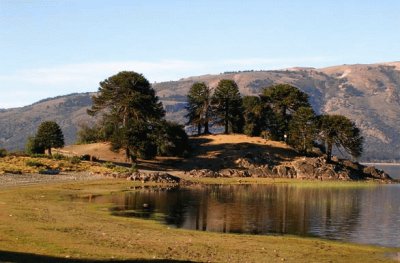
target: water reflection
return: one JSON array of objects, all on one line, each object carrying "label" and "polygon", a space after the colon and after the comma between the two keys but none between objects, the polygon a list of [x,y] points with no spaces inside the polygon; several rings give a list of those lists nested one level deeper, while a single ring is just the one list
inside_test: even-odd
[{"label": "water reflection", "polygon": [[95,202],[109,202],[113,203],[112,213],[116,215],[131,216],[154,219],[181,228],[220,232],[263,234],[291,234],[305,236],[317,236],[325,238],[343,240],[361,243],[377,244],[385,246],[400,247],[400,231],[398,227],[400,222],[400,207],[396,200],[400,193],[400,185],[385,185],[373,187],[352,188],[302,187],[290,185],[250,185],[228,186],[213,185],[215,186],[198,186],[193,188],[161,190],[143,190],[105,197],[96,197]]}]

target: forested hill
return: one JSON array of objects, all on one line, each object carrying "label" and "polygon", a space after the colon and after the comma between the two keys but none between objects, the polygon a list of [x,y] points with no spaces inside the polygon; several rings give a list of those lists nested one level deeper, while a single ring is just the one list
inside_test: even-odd
[{"label": "forested hill", "polygon": [[[355,121],[366,139],[363,160],[400,160],[400,62],[364,65],[345,65],[319,69],[309,68],[295,68],[282,70],[264,71],[228,72],[217,75],[207,75],[187,78],[176,81],[153,84],[168,113],[167,118],[184,123],[184,108],[186,95],[190,87],[194,82],[203,81],[214,88],[220,79],[232,79],[237,82],[243,95],[258,95],[263,88],[278,83],[287,83],[299,88],[310,96],[310,101],[317,113],[342,114]],[[9,149],[23,149],[27,137],[35,132],[38,125],[45,120],[53,120],[58,121],[64,132],[67,144],[74,142],[77,125],[82,122],[93,121],[90,117],[86,116],[86,108],[91,105],[90,94],[74,94],[46,100],[24,107],[0,111],[0,145]]]}]

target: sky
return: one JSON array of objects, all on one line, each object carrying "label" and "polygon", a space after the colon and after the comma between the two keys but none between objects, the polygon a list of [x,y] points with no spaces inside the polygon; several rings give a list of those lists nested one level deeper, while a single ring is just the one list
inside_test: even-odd
[{"label": "sky", "polygon": [[0,109],[24,106],[45,98],[79,92],[97,91],[99,82],[123,70],[140,72],[152,83],[205,74],[218,74],[225,71],[242,70],[272,70],[298,66],[321,67],[345,64],[388,62],[400,60],[400,1],[396,0],[263,0],[141,0],[0,0]]}]

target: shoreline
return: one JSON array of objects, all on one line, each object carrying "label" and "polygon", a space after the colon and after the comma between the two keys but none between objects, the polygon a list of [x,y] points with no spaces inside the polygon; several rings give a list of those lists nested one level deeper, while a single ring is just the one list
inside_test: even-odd
[{"label": "shoreline", "polygon": [[[35,261],[29,255],[35,255],[44,261],[49,256],[53,263],[67,258],[79,262],[94,260],[134,260],[138,261],[161,260],[180,260],[198,262],[325,262],[331,261],[336,262],[392,262],[388,255],[400,252],[398,248],[388,248],[315,238],[293,236],[289,235],[277,236],[270,235],[226,234],[170,228],[155,221],[111,216],[107,205],[92,204],[87,202],[71,202],[70,196],[104,195],[126,190],[136,186],[148,186],[154,184],[120,179],[108,180],[68,181],[18,188],[0,189],[0,208],[4,211],[0,215],[0,250],[0,261],[4,260],[4,254],[13,254],[16,258],[25,257],[26,261]],[[79,237],[79,243],[75,242]]]},{"label": "shoreline", "polygon": [[373,165],[379,165],[394,166],[400,166],[400,163],[376,163],[370,162],[372,163],[363,162],[359,164],[370,166]]}]

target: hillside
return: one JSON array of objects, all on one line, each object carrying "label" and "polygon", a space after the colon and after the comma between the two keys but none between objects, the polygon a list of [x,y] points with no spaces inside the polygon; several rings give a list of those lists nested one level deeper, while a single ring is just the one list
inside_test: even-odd
[{"label": "hillside", "polygon": [[66,144],[70,144],[76,142],[76,133],[80,124],[85,123],[90,123],[94,122],[93,118],[87,115],[86,110],[91,104],[91,93],[82,93],[80,94],[74,94],[43,100],[28,106],[0,111],[0,146],[10,150],[19,150],[24,149],[28,137],[34,135],[41,122],[48,120],[56,121],[62,129],[64,134]]},{"label": "hillside", "polygon": [[[167,118],[181,123],[185,123],[184,114],[185,97],[191,85],[197,81],[203,81],[214,88],[219,80],[224,78],[236,80],[243,95],[257,95],[265,87],[278,83],[288,83],[301,89],[310,96],[310,101],[317,113],[343,114],[355,121],[366,138],[364,155],[362,159],[366,161],[393,160],[400,160],[400,105],[400,62],[366,65],[345,65],[319,69],[309,68],[292,68],[283,70],[263,71],[229,72],[217,75],[206,75],[186,78],[176,81],[158,83],[153,85],[157,92],[167,111]],[[22,149],[27,137],[35,132],[38,125],[44,120],[54,120],[60,123],[65,135],[67,144],[74,143],[77,125],[82,122],[93,122],[92,118],[88,117],[85,112],[86,108],[90,106],[90,93],[75,94],[42,101],[26,107],[4,110],[0,111],[0,144],[9,149]]]}]

